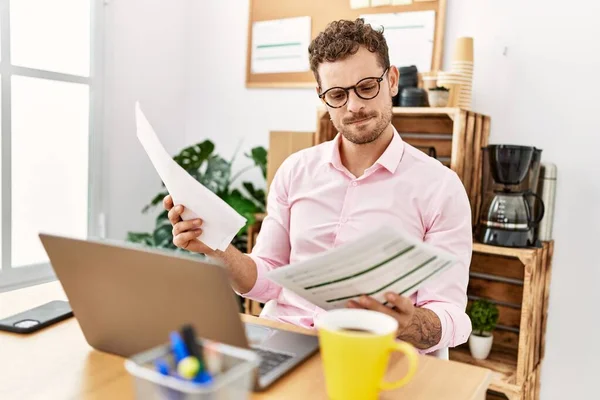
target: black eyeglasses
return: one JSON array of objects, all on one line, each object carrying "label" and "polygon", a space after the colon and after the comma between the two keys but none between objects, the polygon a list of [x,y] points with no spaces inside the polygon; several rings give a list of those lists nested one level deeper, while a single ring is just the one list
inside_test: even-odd
[{"label": "black eyeglasses", "polygon": [[369,100],[374,98],[380,93],[380,84],[389,68],[388,66],[384,71],[380,77],[369,77],[361,79],[356,85],[348,87],[333,87],[318,95],[327,105],[333,108],[339,108],[344,106],[347,102],[349,98],[349,92],[352,88],[358,97],[365,100]]}]

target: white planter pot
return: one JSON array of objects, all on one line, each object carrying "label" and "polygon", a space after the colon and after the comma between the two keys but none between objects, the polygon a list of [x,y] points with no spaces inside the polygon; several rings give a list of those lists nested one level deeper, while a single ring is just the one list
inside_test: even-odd
[{"label": "white planter pot", "polygon": [[472,357],[476,359],[482,360],[487,358],[491,350],[493,341],[493,334],[487,334],[490,336],[479,336],[471,333],[469,340],[469,346]]}]

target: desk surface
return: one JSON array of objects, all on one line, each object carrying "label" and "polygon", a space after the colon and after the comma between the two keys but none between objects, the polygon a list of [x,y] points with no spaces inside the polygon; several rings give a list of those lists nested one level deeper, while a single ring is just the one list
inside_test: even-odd
[{"label": "desk surface", "polygon": [[[71,318],[33,334],[21,335],[0,331],[0,399],[134,399],[133,381],[124,368],[123,358],[94,350],[87,344],[75,318]],[[421,355],[418,370],[413,380],[405,387],[393,392],[386,393],[382,398],[431,399],[483,399],[491,378],[491,370]],[[252,399],[326,399],[324,378],[322,373],[320,355],[316,354],[289,374],[278,381],[266,392],[253,394]],[[52,300],[67,299],[59,283],[54,282],[25,289],[0,294],[0,319]],[[314,331],[244,315],[243,320],[314,335]],[[392,378],[403,373],[405,367],[402,359],[394,359],[390,364],[388,377]]]}]

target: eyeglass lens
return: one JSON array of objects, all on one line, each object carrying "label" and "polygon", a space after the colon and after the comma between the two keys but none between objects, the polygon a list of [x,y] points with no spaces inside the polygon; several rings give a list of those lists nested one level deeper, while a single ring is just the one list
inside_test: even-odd
[{"label": "eyeglass lens", "polygon": [[[355,91],[357,95],[361,98],[366,100],[374,98],[378,94],[379,88],[379,81],[375,78],[370,78],[364,80],[357,86]],[[325,99],[328,104],[333,107],[337,107],[343,105],[347,101],[348,93],[347,91],[341,88],[336,88],[329,91],[325,94]]]}]

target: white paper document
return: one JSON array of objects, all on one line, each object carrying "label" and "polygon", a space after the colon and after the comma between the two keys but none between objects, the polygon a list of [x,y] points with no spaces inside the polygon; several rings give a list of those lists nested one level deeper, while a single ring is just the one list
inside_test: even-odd
[{"label": "white paper document", "polygon": [[374,7],[383,6],[387,6],[391,5],[391,1],[393,0],[371,0],[371,6]]},{"label": "white paper document", "polygon": [[370,6],[370,0],[350,0],[350,5],[351,9],[353,9],[366,8]]},{"label": "white paper document", "polygon": [[383,25],[384,33],[389,50],[389,55],[391,64],[397,67],[416,65],[419,72],[427,72],[431,70],[434,43],[435,27],[435,11],[419,11],[415,12],[390,13],[386,14],[369,14],[360,16],[375,29],[380,29]]},{"label": "white paper document", "polygon": [[311,39],[311,20],[310,16],[274,20],[260,21],[253,23],[252,36],[252,49],[251,72],[256,73],[306,72],[310,70],[308,49]]},{"label": "white paper document", "polygon": [[201,227],[203,231],[199,238],[202,242],[212,249],[224,251],[239,231],[246,224],[246,219],[240,215],[230,206],[215,194],[201,184],[179,165],[173,159],[163,147],[152,127],[143,113],[138,102],[136,102],[136,114],[137,136],[169,193],[172,197],[175,205],[183,205],[185,210],[181,217],[185,220],[200,218],[204,221]]},{"label": "white paper document", "polygon": [[267,274],[267,278],[284,287],[325,310],[344,308],[349,300],[358,298],[362,294],[368,295],[381,302],[386,303],[384,296],[388,291],[407,296],[413,294],[424,284],[433,279],[456,263],[456,257],[418,240],[390,227],[383,227],[355,241],[347,243],[339,247],[317,255],[311,259],[275,269]]}]

